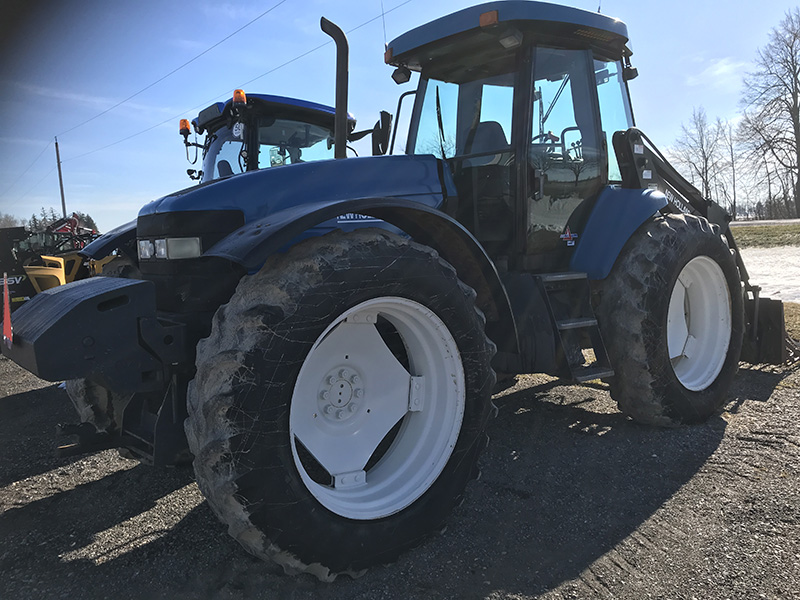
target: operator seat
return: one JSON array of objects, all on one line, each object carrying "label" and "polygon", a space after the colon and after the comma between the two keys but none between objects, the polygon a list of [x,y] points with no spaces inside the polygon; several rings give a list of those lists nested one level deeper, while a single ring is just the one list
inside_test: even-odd
[{"label": "operator seat", "polygon": [[473,224],[470,228],[479,240],[484,243],[492,243],[499,248],[510,241],[513,228],[513,214],[511,196],[511,149],[501,124],[496,121],[479,122],[473,131],[468,135],[464,152],[467,156],[461,163],[461,167],[455,178],[461,199],[459,209],[461,222]]},{"label": "operator seat", "polygon": [[465,150],[465,154],[480,154],[498,150],[497,154],[482,157],[478,157],[470,159],[470,166],[477,166],[494,164],[498,164],[502,157],[501,151],[507,150],[509,146],[505,133],[501,125],[496,121],[488,121],[484,122],[479,122],[467,142]]},{"label": "operator seat", "polygon": [[232,168],[230,164],[227,160],[220,160],[217,164],[218,173],[220,178],[231,176],[234,174]]}]

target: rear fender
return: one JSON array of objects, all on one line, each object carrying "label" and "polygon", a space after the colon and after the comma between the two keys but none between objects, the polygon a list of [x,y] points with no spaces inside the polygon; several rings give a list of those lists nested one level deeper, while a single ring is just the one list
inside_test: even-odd
[{"label": "rear fender", "polygon": [[487,317],[487,334],[498,346],[499,352],[517,354],[518,350],[516,331],[508,297],[493,263],[477,240],[459,223],[440,211],[410,200],[399,198],[364,198],[352,200],[295,205],[244,226],[212,247],[204,256],[220,257],[241,265],[250,273],[257,271],[270,255],[308,236],[310,230],[340,215],[349,214],[365,215],[379,219],[385,223],[369,223],[373,227],[389,228],[386,224],[399,228],[417,242],[432,247],[457,270],[460,278],[477,292],[477,304]]},{"label": "rear fender", "polygon": [[613,188],[609,187],[602,192],[596,201],[586,225],[580,235],[570,266],[573,271],[586,272],[590,280],[598,280],[607,277],[625,244],[641,225],[668,204],[666,196],[657,190]]}]

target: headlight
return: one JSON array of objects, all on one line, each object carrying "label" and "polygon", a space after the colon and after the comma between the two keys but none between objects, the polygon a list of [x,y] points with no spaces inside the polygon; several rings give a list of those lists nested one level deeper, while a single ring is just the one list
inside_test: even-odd
[{"label": "headlight", "polygon": [[140,260],[149,259],[153,257],[154,251],[154,246],[152,242],[148,240],[139,240],[138,245],[138,254]]},{"label": "headlight", "polygon": [[165,239],[156,239],[155,242],[155,257],[160,259],[164,259],[168,258],[167,248],[167,244]]},{"label": "headlight", "polygon": [[186,238],[170,238],[156,239],[154,242],[149,240],[139,240],[138,245],[139,260],[145,260],[154,258],[159,259],[186,259],[199,257],[202,253],[201,242],[200,237],[188,237]]},{"label": "headlight", "polygon": [[166,245],[167,247],[166,252],[168,259],[180,259],[195,258],[201,256],[201,243],[199,237],[190,237],[188,238],[166,238]]}]

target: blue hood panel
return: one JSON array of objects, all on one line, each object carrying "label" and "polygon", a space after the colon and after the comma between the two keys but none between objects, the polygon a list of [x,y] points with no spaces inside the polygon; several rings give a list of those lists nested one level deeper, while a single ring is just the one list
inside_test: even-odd
[{"label": "blue hood panel", "polygon": [[320,161],[275,167],[249,172],[177,192],[145,205],[139,213],[139,217],[158,214],[186,211],[221,210],[242,210],[246,224],[283,209],[301,204],[373,197],[401,197],[415,200],[432,208],[439,208],[444,200],[437,161],[432,155],[418,156],[396,155]]}]

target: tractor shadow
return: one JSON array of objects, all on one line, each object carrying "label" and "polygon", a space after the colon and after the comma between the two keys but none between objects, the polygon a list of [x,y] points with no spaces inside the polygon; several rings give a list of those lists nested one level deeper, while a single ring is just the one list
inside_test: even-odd
[{"label": "tractor shadow", "polygon": [[77,458],[55,459],[56,439],[56,424],[63,422],[76,422],[78,418],[65,391],[61,390],[55,385],[48,386],[11,395],[0,398],[0,439],[3,450],[3,459],[0,463],[0,487],[46,472],[58,466],[65,466],[74,462]]},{"label": "tractor shadow", "polygon": [[[433,542],[441,547],[431,550],[439,557],[452,557],[444,563],[452,566],[451,576],[464,580],[479,598],[493,590],[508,594],[535,595],[554,590],[562,583],[578,578],[582,572],[638,529],[697,474],[725,437],[727,421],[717,414],[702,425],[665,429],[639,425],[618,412],[604,384],[575,386],[551,379],[526,388],[518,386],[494,398],[500,414],[488,427],[491,443],[481,459],[482,478],[470,486],[465,504],[457,512],[445,536]],[[747,400],[766,402],[779,384],[798,369],[747,367],[736,378],[725,412],[738,412]]]},{"label": "tractor shadow", "polygon": [[746,400],[766,402],[781,383],[790,378],[795,379],[800,371],[800,361],[793,364],[777,366],[769,365],[753,365],[746,363],[741,363],[738,375],[734,381],[730,394],[733,399],[726,408],[727,412],[737,413]]},{"label": "tractor shadow", "polygon": [[0,598],[160,598],[165,589],[173,590],[182,573],[195,578],[199,569],[216,570],[214,563],[219,557],[241,552],[205,504],[193,481],[192,468],[157,469],[120,457],[116,450],[68,458],[54,457],[56,423],[76,421],[74,411],[64,391],[53,385],[0,398],[0,540]]},{"label": "tractor shadow", "polygon": [[634,532],[699,471],[725,435],[726,421],[717,415],[701,426],[663,429],[638,425],[618,412],[604,385],[568,386],[556,380],[496,397],[500,415],[488,428],[493,441],[481,460],[482,478],[470,487],[468,497],[448,531],[458,531],[450,542],[443,539],[444,553],[459,558],[460,574],[478,590],[501,590],[509,594],[541,594],[579,576],[586,568]]}]

